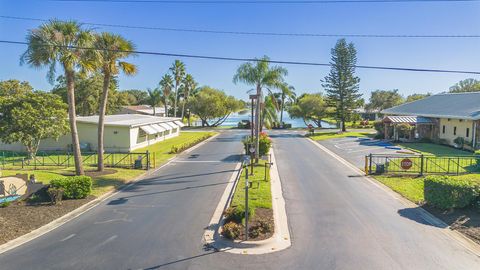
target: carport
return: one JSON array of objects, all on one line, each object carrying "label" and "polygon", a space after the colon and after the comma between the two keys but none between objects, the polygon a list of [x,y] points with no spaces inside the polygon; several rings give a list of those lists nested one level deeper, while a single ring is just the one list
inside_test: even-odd
[{"label": "carport", "polygon": [[397,142],[400,138],[396,127],[400,124],[407,124],[413,127],[408,136],[407,140],[414,140],[422,138],[432,138],[434,134],[433,135],[434,125],[434,121],[430,118],[418,116],[385,116],[382,121],[384,125],[384,133],[385,139],[392,139]]}]

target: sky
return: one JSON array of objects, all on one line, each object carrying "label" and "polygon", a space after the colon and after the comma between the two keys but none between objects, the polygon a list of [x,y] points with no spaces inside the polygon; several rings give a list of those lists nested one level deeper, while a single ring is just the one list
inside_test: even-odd
[{"label": "sky", "polygon": [[[73,19],[82,22],[157,27],[200,29],[230,31],[343,34],[480,35],[480,2],[374,3],[304,4],[186,4],[91,2],[63,2],[44,0],[0,0],[0,16],[28,17],[42,19]],[[159,52],[245,58],[254,58],[266,55],[275,60],[329,63],[331,49],[337,41],[337,37],[247,36],[219,34],[175,32],[107,27],[96,27],[96,31],[107,31],[117,33],[134,42],[138,50]],[[364,65],[480,71],[480,38],[451,38],[447,39],[419,38],[346,38],[356,46],[359,65]],[[404,95],[429,92],[434,93],[443,92],[460,80],[468,78],[480,79],[478,75],[373,70],[357,69],[357,74],[360,78],[360,91],[367,100],[371,91],[379,89],[397,89]],[[200,84],[218,88],[239,98],[246,99],[251,86],[233,83],[232,78],[241,62],[179,58],[185,63],[187,70]],[[38,69],[20,64],[19,58],[25,49],[24,45],[0,44],[0,80],[15,79],[29,81],[36,89],[49,91],[52,87],[46,79],[47,69]],[[138,89],[155,88],[161,78],[168,70],[175,58],[161,56],[139,55],[128,60],[137,65],[139,72],[134,77],[119,76],[120,89]],[[320,81],[329,73],[329,67],[283,65],[290,71],[285,80],[295,87],[297,93],[324,91]],[[16,20],[0,18],[0,40],[24,41],[28,30],[38,27],[41,22]]]}]

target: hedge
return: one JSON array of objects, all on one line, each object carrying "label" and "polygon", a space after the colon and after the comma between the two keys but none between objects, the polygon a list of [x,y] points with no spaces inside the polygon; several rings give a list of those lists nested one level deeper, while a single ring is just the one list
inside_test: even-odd
[{"label": "hedge", "polygon": [[169,154],[176,154],[180,153],[189,148],[194,146],[207,139],[212,136],[210,135],[205,135],[193,141],[179,145],[176,145],[172,146],[170,151]]},{"label": "hedge", "polygon": [[50,185],[52,188],[59,189],[64,190],[63,197],[67,199],[82,199],[87,197],[91,193],[92,189],[92,178],[87,176],[75,176],[71,177],[61,178],[51,180]]},{"label": "hedge", "polygon": [[424,197],[427,204],[443,209],[462,208],[474,204],[479,199],[480,193],[480,188],[476,184],[469,181],[456,179],[446,176],[426,176],[424,183]]}]

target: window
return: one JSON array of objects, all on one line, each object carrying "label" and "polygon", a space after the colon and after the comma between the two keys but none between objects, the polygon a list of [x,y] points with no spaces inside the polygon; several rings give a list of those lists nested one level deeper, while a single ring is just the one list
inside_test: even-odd
[{"label": "window", "polygon": [[446,128],[444,124],[442,128],[442,133],[445,134],[445,133]]},{"label": "window", "polygon": [[455,126],[454,128],[453,135],[456,135],[457,127]]},{"label": "window", "polygon": [[468,139],[469,135],[469,128],[466,128],[466,136]]},{"label": "window", "polygon": [[459,119],[459,122],[463,122],[463,119]]},{"label": "window", "polygon": [[447,121],[451,121],[450,117],[449,119],[448,117]]}]

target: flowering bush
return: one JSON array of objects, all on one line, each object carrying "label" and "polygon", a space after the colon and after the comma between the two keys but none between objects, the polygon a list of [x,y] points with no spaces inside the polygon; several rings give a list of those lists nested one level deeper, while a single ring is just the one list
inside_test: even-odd
[{"label": "flowering bush", "polygon": [[[263,132],[261,132],[259,138],[259,155],[262,156],[268,154],[269,151],[271,147],[272,141],[270,137],[268,137],[267,133]],[[249,154],[249,149],[248,149],[250,145],[255,145],[255,137],[248,136],[241,142],[243,142],[246,155],[247,154]]]}]

